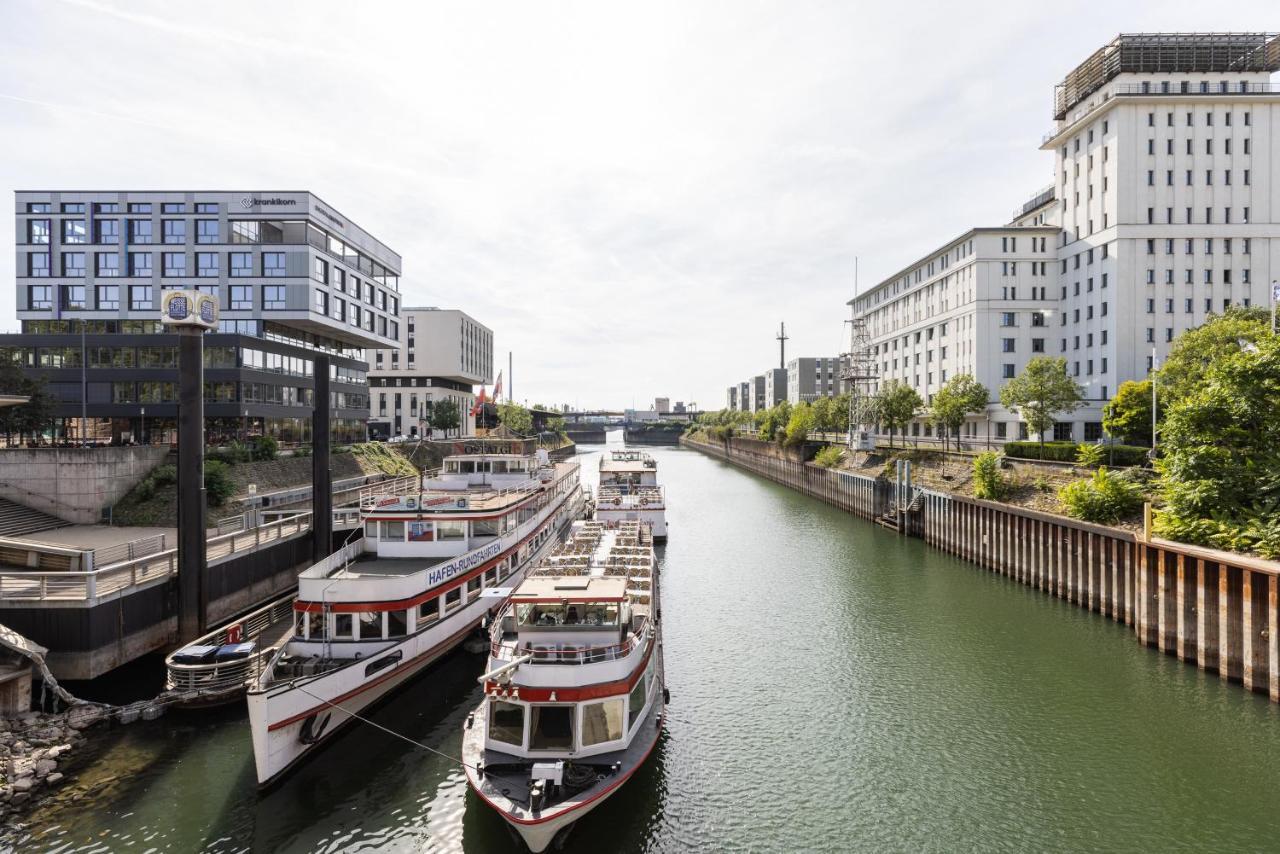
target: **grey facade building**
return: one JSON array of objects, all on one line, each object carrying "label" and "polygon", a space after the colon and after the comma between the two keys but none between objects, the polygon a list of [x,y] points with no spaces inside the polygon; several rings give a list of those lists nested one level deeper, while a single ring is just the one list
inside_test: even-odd
[{"label": "grey facade building", "polygon": [[734,385],[727,388],[726,397],[726,408],[730,410],[736,410],[738,407],[738,386]]},{"label": "grey facade building", "polygon": [[836,357],[802,357],[788,361],[786,382],[787,398],[793,405],[802,402],[808,402],[821,397],[830,397],[838,394],[840,382],[840,359]]},{"label": "grey facade building", "polygon": [[[165,441],[176,428],[177,336],[164,332],[159,320],[162,291],[173,289],[196,290],[217,296],[221,310],[220,329],[205,338],[206,428],[210,441],[267,434],[286,442],[308,441],[314,388],[313,356],[329,354],[335,441],[363,439],[369,411],[366,348],[392,345],[399,337],[401,257],[311,192],[145,191],[136,192],[22,191],[16,193],[16,303],[22,334],[0,336],[3,354],[46,381],[55,401],[55,428],[63,437],[96,441]],[[82,398],[88,422],[81,424]]]},{"label": "grey facade building", "polygon": [[750,382],[742,382],[738,384],[738,410],[748,412],[753,411],[751,402],[753,397],[752,390],[752,386]]},{"label": "grey facade building", "polygon": [[766,380],[764,375],[758,375],[747,381],[749,402],[748,411],[757,412],[767,408],[765,393],[766,389],[765,384]]},{"label": "grey facade building", "polygon": [[787,370],[780,368],[767,370],[764,375],[765,379],[765,388],[764,403],[765,407],[771,407],[787,399]]}]

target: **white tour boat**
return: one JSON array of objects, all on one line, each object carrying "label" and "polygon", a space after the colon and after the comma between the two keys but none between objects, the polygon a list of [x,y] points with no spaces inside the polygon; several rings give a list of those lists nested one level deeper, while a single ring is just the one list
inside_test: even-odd
[{"label": "white tour boat", "polygon": [[466,721],[461,754],[470,786],[514,828],[533,852],[541,852],[580,818],[611,795],[640,768],[660,736],[667,697],[662,664],[658,575],[649,524],[636,521],[611,523],[575,522],[569,541],[554,550],[514,591],[494,624],[488,672],[480,677],[486,697]]},{"label": "white tour boat", "polygon": [[596,518],[602,522],[641,521],[651,524],[653,538],[660,542],[667,539],[667,527],[665,517],[665,494],[657,479],[657,462],[650,454],[634,450],[605,451],[600,460]]},{"label": "white tour boat", "polygon": [[436,476],[424,475],[422,492],[368,498],[363,509],[364,536],[300,574],[294,632],[250,687],[247,696],[258,782],[271,783],[358,714],[467,638],[491,614],[581,512],[583,502],[577,462],[551,464],[544,450],[535,454],[477,453],[447,457]]}]

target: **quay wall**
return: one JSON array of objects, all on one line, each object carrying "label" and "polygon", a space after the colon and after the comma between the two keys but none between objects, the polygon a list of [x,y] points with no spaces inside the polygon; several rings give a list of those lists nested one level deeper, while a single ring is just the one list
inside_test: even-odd
[{"label": "quay wall", "polygon": [[10,448],[0,453],[0,496],[76,524],[97,524],[101,519],[103,509],[117,502],[147,474],[164,460],[169,452],[168,446],[131,446],[127,447],[65,448]]},{"label": "quay wall", "polygon": [[[1139,642],[1280,702],[1280,563],[1156,539],[1146,541],[1126,531],[998,503],[924,489],[923,501],[908,516],[903,531],[947,552],[1130,627]],[[891,509],[895,485],[885,480],[821,467],[759,449],[760,442],[735,438],[724,442],[693,441],[685,437],[681,443],[866,519],[875,520]]]},{"label": "quay wall", "polygon": [[605,444],[607,440],[607,431],[604,426],[596,427],[577,427],[570,425],[565,428],[565,432],[573,442],[581,444]]}]

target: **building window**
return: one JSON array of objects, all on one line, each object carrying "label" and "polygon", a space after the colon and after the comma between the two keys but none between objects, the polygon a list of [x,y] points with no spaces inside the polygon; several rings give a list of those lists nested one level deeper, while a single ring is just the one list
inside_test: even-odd
[{"label": "building window", "polygon": [[81,285],[64,285],[61,289],[61,301],[63,310],[76,310],[85,308],[85,286]]},{"label": "building window", "polygon": [[1010,363],[1006,363],[1002,365],[1003,371],[1003,379],[1013,379],[1016,375],[1015,365]]},{"label": "building window", "polygon": [[232,277],[248,277],[253,275],[252,254],[247,252],[233,252],[229,254],[229,275]]},{"label": "building window", "polygon": [[129,287],[129,306],[131,310],[149,310],[153,308],[152,293],[152,287],[149,285],[134,285]]},{"label": "building window", "polygon": [[1001,315],[1001,327],[1011,327],[1016,326],[1016,314],[1013,312],[1003,312]]},{"label": "building window", "polygon": [[34,244],[46,245],[50,243],[50,220],[29,220],[27,224],[27,243]]},{"label": "building window", "polygon": [[50,276],[50,256],[48,252],[42,253],[31,253],[27,255],[27,269],[26,273],[28,277],[35,277],[42,278]]},{"label": "building window", "polygon": [[1016,343],[1016,339],[1010,338],[1002,338],[1002,352],[1007,353],[1015,352]]},{"label": "building window", "polygon": [[329,266],[327,262],[319,258],[313,259],[313,272],[312,277],[314,280],[323,284],[328,284],[329,280]]},{"label": "building window", "polygon": [[152,254],[149,252],[128,252],[129,276],[142,277],[150,277],[153,271],[152,264]]},{"label": "building window", "polygon": [[262,254],[263,268],[263,277],[283,277],[286,275],[285,254],[281,252],[267,252]]},{"label": "building window", "polygon": [[278,310],[286,308],[286,290],[285,286],[275,285],[266,285],[262,287],[263,299],[263,309]]},{"label": "building window", "polygon": [[101,310],[118,310],[119,306],[119,287],[115,285],[99,285],[96,289],[96,307]]},{"label": "building window", "polygon": [[85,254],[82,252],[68,252],[62,254],[61,259],[62,268],[61,275],[65,277],[81,277],[85,276]]},{"label": "building window", "polygon": [[63,220],[63,235],[62,242],[65,244],[83,244],[87,242],[87,237],[85,223],[83,220]]},{"label": "building window", "polygon": [[[314,309],[316,312],[327,316],[328,312],[328,293],[317,288],[314,292]],[[377,355],[381,358],[381,352]]]},{"label": "building window", "polygon": [[219,271],[218,258],[218,254],[211,252],[198,252],[196,255],[196,275],[199,277],[216,277]]},{"label": "building window", "polygon": [[185,244],[186,240],[186,224],[184,220],[162,220],[162,226],[163,242],[166,244]]},{"label": "building window", "polygon": [[181,253],[165,252],[162,258],[162,275],[166,277],[182,277],[187,275],[186,257],[185,253]]},{"label": "building window", "polygon": [[95,275],[99,277],[116,277],[120,274],[119,255],[115,253],[100,253],[95,256]]},{"label": "building window", "polygon": [[200,244],[213,244],[219,242],[219,233],[218,222],[215,220],[197,220],[196,242]]},{"label": "building window", "polygon": [[118,244],[119,240],[119,220],[107,219],[105,220],[95,220],[95,243],[100,244]]},{"label": "building window", "polygon": [[51,285],[34,285],[28,287],[28,304],[30,309],[50,309],[53,307],[52,300],[53,291]]},{"label": "building window", "polygon": [[253,306],[253,288],[249,285],[234,285],[230,287],[230,309],[235,310],[252,310]]}]

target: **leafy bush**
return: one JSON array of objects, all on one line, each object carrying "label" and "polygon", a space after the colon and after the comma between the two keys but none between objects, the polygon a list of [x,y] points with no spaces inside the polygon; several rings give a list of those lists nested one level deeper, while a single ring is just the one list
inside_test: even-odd
[{"label": "leafy bush", "polygon": [[253,441],[250,451],[252,459],[256,461],[269,461],[277,458],[279,447],[277,440],[270,436],[258,436]]},{"label": "leafy bush", "polygon": [[844,455],[844,450],[838,446],[828,445],[819,450],[814,459],[816,464],[825,468],[834,468],[839,466],[843,459]]},{"label": "leafy bush", "polygon": [[304,458],[312,456],[312,448],[309,446],[303,445],[295,448],[293,452],[293,456]]},{"label": "leafy bush", "polygon": [[1071,517],[1091,522],[1110,524],[1132,515],[1141,507],[1143,499],[1142,489],[1128,480],[1110,472],[1104,467],[1100,467],[1091,478],[1073,482],[1059,490],[1059,497]]},{"label": "leafy bush", "polygon": [[1009,487],[1001,471],[1001,456],[995,452],[989,451],[978,455],[973,462],[974,488],[976,498],[996,501],[1001,500],[1008,494]]},{"label": "leafy bush", "polygon": [[1077,464],[1083,467],[1096,468],[1100,466],[1104,463],[1106,454],[1105,450],[1102,446],[1095,444],[1082,444],[1076,447],[1076,460]]},{"label": "leafy bush", "polygon": [[[1077,462],[1078,444],[1062,441],[1046,442],[1043,447],[1044,454],[1041,458],[1041,448],[1038,443],[1029,441],[1008,441],[1004,446],[1004,452],[1007,457],[1026,459],[1040,459],[1070,463]],[[1129,466],[1144,465],[1148,458],[1149,449],[1143,447],[1124,445],[1102,446],[1103,458],[1116,466]]]},{"label": "leafy bush", "polygon": [[204,485],[209,505],[220,506],[235,493],[235,485],[231,478],[228,464],[218,460],[206,460],[204,470]]},{"label": "leafy bush", "polygon": [[148,475],[148,479],[157,487],[173,484],[177,483],[177,475],[176,466],[172,464],[164,464],[156,468]]},{"label": "leafy bush", "polygon": [[249,446],[237,440],[233,440],[221,448],[213,450],[206,450],[205,459],[232,465],[250,461],[253,457]]}]

